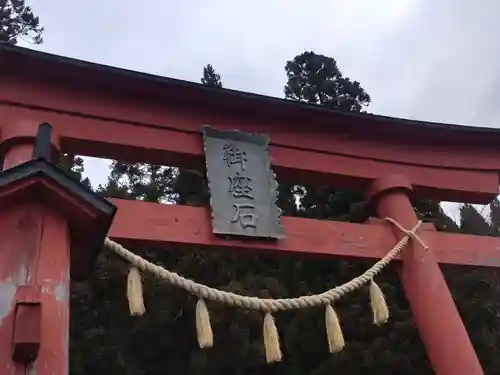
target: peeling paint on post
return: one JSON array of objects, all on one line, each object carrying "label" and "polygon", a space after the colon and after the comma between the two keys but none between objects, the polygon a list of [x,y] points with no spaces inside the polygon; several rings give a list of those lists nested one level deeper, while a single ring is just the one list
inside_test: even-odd
[{"label": "peeling paint on post", "polygon": [[2,326],[4,318],[6,318],[11,312],[13,306],[13,302],[16,291],[16,285],[12,283],[13,282],[9,279],[0,282],[0,326]]},{"label": "peeling paint on post", "polygon": [[69,309],[69,234],[66,219],[56,213],[44,212],[44,226],[43,235],[41,239],[36,282],[42,289],[42,305],[43,311],[42,344],[40,351],[39,358],[34,365],[37,375],[68,375]]},{"label": "peeling paint on post", "polygon": [[[41,375],[68,375],[70,255],[70,235],[69,226],[71,221],[76,258],[75,262],[76,274],[81,278],[88,272],[94,255],[102,246],[102,242],[116,211],[115,206],[77,182],[49,161],[47,157],[59,150],[58,139],[50,139],[49,125],[45,124],[40,127],[32,121],[21,121],[27,128],[20,125],[19,120],[0,125],[0,137],[8,133],[9,144],[3,144],[4,168],[0,174],[0,227],[5,234],[0,245],[1,324],[0,329],[0,375],[23,375],[27,373]],[[95,224],[98,235],[88,234],[84,231]],[[36,291],[36,295],[20,296],[27,290]],[[37,146],[33,149],[33,137]]]},{"label": "peeling paint on post", "polygon": [[39,242],[42,230],[42,220],[39,209],[31,204],[25,204],[0,211],[0,226],[4,232],[10,234],[2,238],[0,245],[0,367],[2,375],[11,375],[24,374],[24,365],[13,363],[12,358],[12,348],[15,298],[18,287],[33,281],[36,273],[36,262],[39,246]]},{"label": "peeling paint on post", "polygon": [[25,375],[37,375],[37,371],[35,366],[33,365],[35,364],[30,364],[32,365],[29,365],[27,369],[27,374]]},{"label": "peeling paint on post", "polygon": [[67,283],[63,282],[61,282],[56,286],[55,291],[55,297],[58,302],[63,302],[65,301],[67,297],[68,287]]},{"label": "peeling paint on post", "polygon": [[[0,211],[0,225],[9,235],[0,244],[0,375],[9,375],[30,374],[35,375],[68,375],[69,309],[69,237],[66,219],[56,214],[48,212],[42,207],[35,207],[29,203],[7,210]],[[12,344],[15,297],[18,286],[27,284],[39,286],[41,290],[42,315],[41,342],[37,360],[25,367],[12,361]]]}]

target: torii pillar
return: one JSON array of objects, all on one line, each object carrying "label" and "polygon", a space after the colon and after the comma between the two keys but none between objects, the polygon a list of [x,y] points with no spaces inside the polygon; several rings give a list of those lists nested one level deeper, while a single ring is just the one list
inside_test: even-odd
[{"label": "torii pillar", "polygon": [[81,278],[88,272],[98,250],[102,247],[103,241],[116,210],[112,204],[94,193],[50,162],[59,155],[58,139],[51,136],[52,128],[49,124],[27,123],[1,124],[1,154],[3,158],[3,169],[0,173],[0,229],[2,233],[0,244],[0,375],[68,375],[70,253],[71,257],[71,277]]},{"label": "torii pillar", "polygon": [[[411,241],[401,253],[402,266],[400,272],[401,280],[417,327],[436,375],[484,375],[483,371],[466,330],[432,249],[432,243],[428,250],[424,250],[416,241]],[[411,184],[403,175],[388,175],[374,182],[368,192],[368,196],[376,208],[379,216],[392,218],[406,228],[411,229],[417,224],[418,220],[409,197],[412,192]],[[399,240],[406,235],[395,228],[395,234]]]}]

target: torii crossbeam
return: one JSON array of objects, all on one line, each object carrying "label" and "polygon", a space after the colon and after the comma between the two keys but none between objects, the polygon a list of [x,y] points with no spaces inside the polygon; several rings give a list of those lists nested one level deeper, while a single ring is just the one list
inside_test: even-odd
[{"label": "torii crossbeam", "polygon": [[[500,163],[500,130],[418,122],[365,114],[345,114],[319,107],[235,91],[209,88],[198,84],[137,73],[9,46],[0,48],[0,136],[4,172],[0,173],[0,224],[3,231],[0,247],[0,372],[7,375],[24,374],[27,367],[35,368],[37,375],[62,375],[68,373],[69,269],[73,277],[84,278],[95,257],[95,251],[104,238],[114,214],[114,208],[71,182],[43,163],[33,162],[33,143],[41,123],[51,123],[53,130],[51,154],[65,153],[174,166],[204,168],[201,125],[209,124],[220,129],[237,129],[268,134],[271,140],[270,153],[279,181],[296,183],[319,184],[362,191],[375,205],[381,217],[390,216],[409,229],[418,222],[409,197],[486,204],[498,194]],[[113,199],[117,212],[108,234],[114,241],[133,246],[196,245],[216,248],[229,247],[247,251],[282,251],[358,257],[381,258],[396,242],[401,234],[380,220],[357,224],[285,217],[281,219],[289,237],[275,242],[230,240],[217,237],[211,232],[210,215],[207,208],[156,204]],[[436,375],[482,375],[482,370],[438,265],[442,263],[500,267],[500,239],[435,232],[433,225],[425,225],[420,234],[430,248],[427,252],[413,244],[402,252],[401,273],[402,283]]]}]

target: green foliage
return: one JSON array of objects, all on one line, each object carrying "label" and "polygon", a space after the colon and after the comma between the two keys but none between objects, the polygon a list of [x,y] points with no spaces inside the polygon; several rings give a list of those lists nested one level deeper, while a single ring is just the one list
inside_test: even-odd
[{"label": "green foliage", "polygon": [[[500,349],[500,271],[496,268],[492,268],[465,266],[460,267],[447,265],[442,267],[446,279],[449,285],[462,318],[486,374],[491,375],[497,374],[500,367],[500,360],[497,354]],[[500,202],[496,199],[489,206],[491,214],[489,220],[485,220],[473,206],[466,204],[460,208],[460,232],[466,234],[489,235],[500,236],[498,223]],[[476,250],[481,253],[481,248]]]},{"label": "green foliage", "polygon": [[173,195],[174,201],[178,204],[197,206],[202,205],[207,205],[209,201],[208,183],[205,174],[197,170],[180,168],[172,185]]},{"label": "green foliage", "polygon": [[492,230],[494,235],[499,236],[500,234],[500,201],[496,198],[489,206],[490,210],[489,221],[490,221]]},{"label": "green foliage", "polygon": [[28,6],[24,0],[0,0],[0,43],[16,45],[20,39],[37,44],[41,44],[43,41],[42,34],[44,29],[40,24],[39,17],[35,16],[30,6]]},{"label": "green foliage", "polygon": [[[309,104],[316,104],[347,112],[360,112],[370,104],[371,98],[357,81],[352,81],[341,73],[334,58],[308,51],[298,55],[286,63],[285,69],[287,77],[287,81],[284,90],[287,99]],[[365,219],[365,214],[355,212],[356,207],[359,207],[364,198],[363,193],[319,186],[295,186],[282,183],[279,188],[280,200],[279,202],[287,215],[302,216],[323,219],[331,219],[353,221]],[[423,220],[433,222],[439,230],[458,231],[457,226],[443,211],[438,201],[420,201],[415,204],[416,213]],[[300,205],[296,208],[295,201],[296,196],[300,198]]]},{"label": "green foliage", "polygon": [[288,80],[284,90],[286,98],[291,100],[298,101],[310,104],[318,104],[332,108],[350,112],[359,112],[372,101],[370,97],[357,81],[352,81],[341,73],[334,58],[315,53],[311,51],[296,55],[293,60],[287,62],[285,69]]},{"label": "green foliage", "polygon": [[[276,314],[285,360],[275,365],[265,365],[262,341],[262,314],[229,308],[216,304],[209,304],[216,346],[208,351],[197,348],[194,317],[195,299],[150,277],[145,277],[145,295],[148,311],[143,318],[129,318],[125,295],[127,267],[119,259],[103,254],[91,280],[72,290],[71,373],[77,375],[93,373],[156,374],[170,373],[197,374],[201,373],[220,374],[328,374],[334,372],[356,375],[361,371],[384,374],[388,372],[402,375],[431,374],[425,354],[410,316],[408,307],[393,270],[389,269],[379,281],[391,304],[393,318],[387,326],[379,327],[372,324],[368,293],[366,289],[353,293],[337,305],[348,345],[340,355],[328,355],[324,323],[324,309],[316,309]],[[242,254],[236,251],[224,253],[197,249],[190,250],[168,249],[168,251],[140,251],[141,255],[167,268],[193,279],[228,291],[263,297],[289,297],[319,292],[353,278],[359,270],[369,267],[371,262],[354,262],[338,260],[310,259],[286,255],[281,256]]]},{"label": "green foliage", "polygon": [[79,181],[89,188],[91,188],[91,184],[89,178],[83,177],[84,169],[84,162],[82,158],[67,154],[63,154],[59,160],[58,166],[65,171],[71,176],[75,179]]},{"label": "green foliage", "polygon": [[[138,199],[156,203],[165,202],[174,202],[180,204],[200,205],[208,203],[208,192],[205,174],[200,171],[153,165],[145,163],[138,163],[130,164],[114,161],[111,168],[111,174],[107,184],[99,188],[100,193],[109,197],[121,197],[125,199]],[[205,85],[222,88],[222,84],[220,76],[209,63],[204,68],[201,82]]]},{"label": "green foliage", "polygon": [[419,200],[414,203],[414,208],[416,212],[418,217],[425,222],[430,222],[435,226],[437,230],[441,231],[454,232],[459,232],[459,226],[455,222],[455,221],[448,216],[446,214],[441,206],[439,201],[429,200]]},{"label": "green foliage", "polygon": [[488,235],[493,234],[492,229],[490,225],[484,218],[472,205],[468,204],[463,204],[460,208],[460,221],[461,219],[460,231],[463,233],[472,233],[482,235]]},{"label": "green foliage", "polygon": [[[173,195],[174,201],[178,204],[192,205],[195,206],[208,204],[209,198],[208,183],[204,171],[191,169],[179,168],[175,180],[172,185]],[[223,87],[220,75],[215,70],[211,64],[208,64],[204,67],[201,82],[204,85],[219,88]]]},{"label": "green foliage", "polygon": [[[285,98],[303,103],[321,105],[347,112],[359,112],[370,103],[371,99],[358,82],[352,81],[341,73],[334,58],[311,52],[303,52],[286,63],[285,70],[287,77],[287,82],[284,88]],[[315,186],[299,186],[287,184],[279,184],[279,203],[286,215],[312,217],[320,219],[327,219],[348,220],[352,219],[352,206],[364,200],[362,194],[355,192]],[[300,203],[297,208],[295,201],[298,196]]]},{"label": "green foliage", "polygon": [[215,71],[215,70],[210,63],[204,67],[203,71],[203,75],[201,79],[201,83],[205,85],[220,88],[222,88],[222,84],[220,75]]},{"label": "green foliage", "polygon": [[[392,318],[387,326],[377,327],[372,324],[367,289],[349,295],[336,306],[348,344],[345,350],[337,355],[327,354],[323,309],[296,311],[276,315],[285,358],[282,363],[270,365],[264,364],[261,332],[262,316],[257,313],[231,309],[217,304],[209,304],[216,346],[208,351],[197,348],[194,321],[195,298],[145,275],[145,298],[148,310],[147,315],[141,318],[128,317],[125,293],[127,267],[121,260],[107,253],[102,253],[92,278],[84,283],[72,284],[71,355],[71,375],[83,375],[94,373],[149,374],[153,375],[173,372],[188,374],[321,374],[337,373],[356,375],[362,373],[408,375],[433,374],[414,324],[394,267],[385,271],[378,280],[389,302]],[[352,278],[371,265],[371,261],[355,261],[344,259],[312,259],[287,255],[256,255],[237,252],[219,252],[211,250],[170,248],[165,251],[154,249],[137,250],[142,256],[190,278],[228,291],[262,297],[289,297],[319,292]],[[494,375],[500,365],[497,353],[499,349],[499,276],[497,271],[478,268],[447,266],[444,271],[486,373]]]},{"label": "green foliage", "polygon": [[172,194],[173,192],[172,185],[175,179],[175,170],[172,168],[141,163],[128,164],[116,161],[114,161],[111,168],[111,173],[106,186],[100,187],[99,191],[104,195],[109,196],[120,197],[120,194],[124,194],[123,198],[141,200],[158,203],[172,200]]}]

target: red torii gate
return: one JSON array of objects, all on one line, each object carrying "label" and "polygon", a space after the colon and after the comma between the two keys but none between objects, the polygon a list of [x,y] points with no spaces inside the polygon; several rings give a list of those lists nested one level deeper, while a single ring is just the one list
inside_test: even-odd
[{"label": "red torii gate", "polygon": [[[50,164],[35,157],[50,152],[55,158],[60,152],[173,166],[203,168],[203,151],[200,125],[209,124],[219,129],[233,129],[270,134],[270,151],[274,169],[280,181],[324,185],[365,191],[382,216],[391,217],[409,229],[418,222],[408,196],[485,204],[498,194],[500,132],[496,130],[418,122],[372,115],[340,113],[319,107],[229,90],[215,90],[202,85],[128,71],[10,46],[0,46],[0,136],[4,170],[0,174],[0,227],[3,231],[0,247],[0,374],[25,374],[30,367],[39,375],[68,374],[69,277],[82,278],[86,276],[109,228],[109,237],[128,246],[164,246],[175,244],[238,248],[242,251],[271,250],[375,258],[382,258],[402,234],[380,221],[358,224],[285,217],[281,219],[289,237],[277,242],[242,241],[217,238],[211,231],[210,216],[206,208],[155,204],[133,201],[113,200],[115,207],[72,181]],[[402,252],[401,280],[436,375],[482,375],[482,370],[438,265],[442,263],[500,267],[500,239],[435,232],[433,225],[425,225],[420,235],[430,247],[429,252],[413,244]],[[49,123],[53,126],[52,147],[45,131],[50,129],[40,123]]]}]

